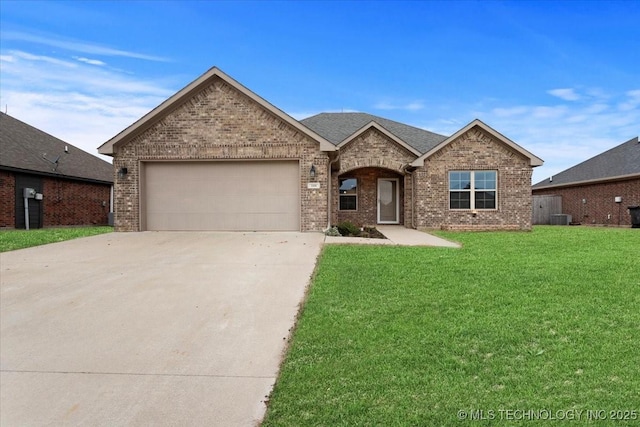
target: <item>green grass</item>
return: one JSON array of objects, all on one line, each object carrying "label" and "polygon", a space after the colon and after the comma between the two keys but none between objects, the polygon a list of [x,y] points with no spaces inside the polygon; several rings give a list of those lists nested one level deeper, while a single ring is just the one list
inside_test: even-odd
[{"label": "green grass", "polygon": [[[555,420],[518,422],[529,425],[638,425],[640,418],[640,230],[578,227],[536,227],[533,232],[437,233],[462,243],[463,249],[336,245],[325,247],[315,277],[269,403],[264,426],[481,426],[509,424],[520,415],[505,410],[533,411],[529,417],[554,415]],[[611,410],[627,410],[631,421],[611,421]],[[485,420],[459,421],[458,412],[474,413]],[[574,421],[564,419],[566,411],[573,411]]]},{"label": "green grass", "polygon": [[48,228],[27,230],[6,230],[0,231],[0,252],[3,252],[57,242],[111,232],[114,228],[106,226],[96,226],[94,227]]}]

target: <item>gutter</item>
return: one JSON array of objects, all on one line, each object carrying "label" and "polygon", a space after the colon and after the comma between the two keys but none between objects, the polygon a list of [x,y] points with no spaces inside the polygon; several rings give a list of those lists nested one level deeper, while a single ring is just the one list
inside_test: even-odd
[{"label": "gutter", "polygon": [[620,181],[629,180],[637,178],[640,178],[640,173],[632,173],[630,174],[613,176],[609,177],[597,178],[585,180],[562,183],[553,183],[552,181],[548,184],[537,186],[541,183],[536,184],[532,187],[532,191],[540,190],[553,189],[557,189],[562,188],[579,186],[596,184],[609,182],[614,181]]},{"label": "gutter", "polygon": [[58,173],[39,171],[30,169],[26,169],[2,165],[0,165],[0,170],[16,173],[34,175],[61,179],[86,182],[98,184],[109,185],[113,185],[114,180],[104,180],[97,178],[89,178]]}]

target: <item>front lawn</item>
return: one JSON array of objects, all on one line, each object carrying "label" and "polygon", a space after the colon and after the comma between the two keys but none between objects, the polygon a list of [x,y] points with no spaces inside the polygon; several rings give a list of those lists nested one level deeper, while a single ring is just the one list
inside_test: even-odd
[{"label": "front lawn", "polygon": [[463,249],[326,245],[271,399],[263,426],[434,426],[463,425],[484,426],[514,423],[534,425],[584,424],[599,425],[638,425],[640,418],[640,230],[628,229],[573,227],[536,227],[533,232],[443,233],[438,235],[461,242]]},{"label": "front lawn", "polygon": [[111,232],[114,228],[106,226],[95,226],[91,227],[77,227],[55,228],[49,228],[26,230],[4,230],[0,231],[0,252],[4,252],[19,249],[78,238]]}]

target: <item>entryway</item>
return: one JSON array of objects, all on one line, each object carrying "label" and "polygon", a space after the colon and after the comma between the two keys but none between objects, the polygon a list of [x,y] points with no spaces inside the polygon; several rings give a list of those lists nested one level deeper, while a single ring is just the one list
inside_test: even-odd
[{"label": "entryway", "polygon": [[337,224],[344,221],[349,221],[358,226],[374,226],[378,224],[404,224],[404,176],[394,171],[382,168],[372,167],[365,167],[348,171],[338,176],[338,187],[335,193],[337,201],[334,206],[337,210],[335,218],[332,223]]},{"label": "entryway", "polygon": [[399,222],[399,179],[397,178],[378,178],[377,203],[377,222],[380,224],[398,224]]}]

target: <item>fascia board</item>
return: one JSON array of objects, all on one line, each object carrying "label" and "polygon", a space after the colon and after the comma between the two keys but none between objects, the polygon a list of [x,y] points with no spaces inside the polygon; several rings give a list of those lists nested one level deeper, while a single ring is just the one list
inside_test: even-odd
[{"label": "fascia board", "polygon": [[209,83],[214,77],[218,77],[283,120],[311,138],[319,142],[321,151],[336,151],[335,145],[309,129],[293,118],[259,96],[223,72],[218,67],[213,67],[205,73],[189,84],[134,123],[100,146],[98,149],[99,154],[113,155],[117,146],[127,142],[130,139],[143,132],[159,119],[174,110],[180,105],[182,100],[187,99],[194,93],[198,91],[201,87]]},{"label": "fascia board", "polygon": [[371,121],[365,125],[341,142],[336,146],[339,149],[343,147],[358,137],[370,128],[374,128],[382,133],[404,148],[417,156],[420,156],[420,152],[397,137],[375,121]]},{"label": "fascia board", "polygon": [[467,125],[439,144],[415,160],[411,165],[413,166],[420,167],[424,165],[424,160],[443,148],[462,135],[474,127],[477,126],[493,136],[514,150],[530,159],[530,165],[533,167],[541,166],[544,161],[498,132],[478,119],[475,119]]},{"label": "fascia board", "polygon": [[558,184],[553,184],[541,186],[533,186],[532,189],[534,191],[538,190],[551,189],[558,189],[567,187],[571,187],[587,185],[591,185],[601,183],[616,181],[623,181],[632,179],[636,178],[640,178],[640,173],[636,173],[632,174],[622,175],[617,176],[597,178],[586,180],[570,182]]}]

